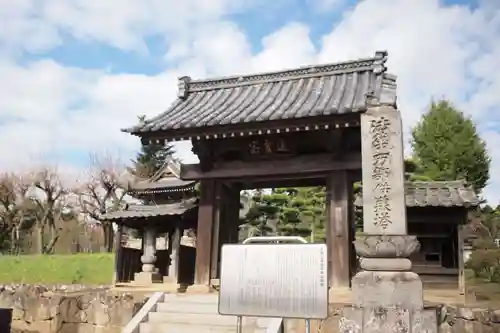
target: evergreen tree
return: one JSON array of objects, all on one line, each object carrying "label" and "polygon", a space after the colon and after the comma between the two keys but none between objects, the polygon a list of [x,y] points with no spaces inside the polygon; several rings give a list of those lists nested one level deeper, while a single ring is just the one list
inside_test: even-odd
[{"label": "evergreen tree", "polygon": [[486,206],[481,207],[478,212],[480,221],[484,227],[488,230],[491,237],[489,238],[495,239],[500,238],[500,204],[495,208],[488,205],[484,205]]},{"label": "evergreen tree", "polygon": [[164,164],[167,158],[173,154],[173,147],[169,145],[154,143],[146,145],[142,145],[141,150],[138,154],[136,158],[133,162],[133,167],[129,170],[136,176],[142,178],[148,178],[153,176]]},{"label": "evergreen tree", "polygon": [[278,227],[281,234],[291,236],[296,236],[309,237],[312,242],[317,241],[321,241],[325,239],[325,190],[321,187],[304,187],[300,188],[296,188],[280,189],[274,190],[278,193],[286,193],[288,199],[281,209],[281,213]]},{"label": "evergreen tree", "polygon": [[254,236],[262,236],[272,234],[277,234],[287,236],[295,236],[310,237],[311,241],[323,241],[325,238],[325,208],[324,199],[325,193],[324,188],[318,187],[311,187],[307,188],[284,188],[272,189],[270,193],[265,193],[259,190],[254,193],[250,207],[243,221],[249,230],[249,235]]},{"label": "evergreen tree", "polygon": [[276,229],[273,224],[276,220],[280,210],[279,205],[276,204],[276,200],[274,200],[273,195],[266,194],[261,190],[257,190],[253,193],[252,202],[243,222],[248,226],[248,237],[257,236],[264,236],[274,234]]},{"label": "evergreen tree", "polygon": [[485,142],[478,136],[476,127],[471,119],[455,108],[449,101],[442,100],[432,103],[430,109],[413,129],[412,134],[412,145],[414,156],[422,169],[423,174],[434,180],[451,180],[466,179],[478,194],[485,187],[489,179],[490,158],[487,151]]}]

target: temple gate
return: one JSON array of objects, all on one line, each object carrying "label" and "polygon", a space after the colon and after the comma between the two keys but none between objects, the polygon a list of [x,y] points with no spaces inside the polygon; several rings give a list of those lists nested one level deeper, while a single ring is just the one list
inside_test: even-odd
[{"label": "temple gate", "polygon": [[[244,188],[283,186],[309,186],[315,184],[325,184],[327,189],[327,243],[329,251],[330,288],[348,288],[350,284],[351,264],[354,253],[351,249],[354,236],[352,230],[352,183],[361,180],[362,161],[361,146],[363,114],[369,114],[371,118],[364,117],[373,127],[382,143],[388,125],[386,117],[391,121],[390,126],[400,126],[400,114],[396,107],[396,91],[395,76],[386,73],[387,52],[376,52],[372,58],[325,65],[310,66],[291,70],[207,80],[193,80],[189,77],[179,78],[178,98],[166,112],[124,131],[141,137],[143,143],[183,140],[191,140],[194,152],[199,158],[199,164],[183,165],[180,179],[201,181],[197,234],[197,248],[195,284],[209,286],[211,279],[217,279],[220,242],[232,241],[236,238],[239,205],[238,194]],[[377,218],[384,224],[390,223],[389,219],[399,218],[404,215],[404,210],[390,212],[379,205]],[[402,170],[396,170],[402,179],[394,179],[390,191],[403,192]],[[372,173],[371,166],[366,169]]]}]

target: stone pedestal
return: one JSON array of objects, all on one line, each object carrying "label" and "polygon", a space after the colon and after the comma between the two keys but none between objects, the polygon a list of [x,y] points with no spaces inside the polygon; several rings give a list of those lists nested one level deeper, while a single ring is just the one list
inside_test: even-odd
[{"label": "stone pedestal", "polygon": [[140,273],[135,273],[134,278],[134,283],[140,285],[149,285],[155,283],[162,283],[163,281],[162,275],[156,272],[138,272]]},{"label": "stone pedestal", "polygon": [[419,243],[415,236],[399,235],[395,236],[385,235],[358,236],[355,242],[356,252],[361,258],[361,266],[363,270],[353,277],[352,284],[353,306],[343,309],[340,325],[340,333],[383,333],[387,332],[402,333],[432,333],[437,332],[437,316],[435,310],[426,310],[423,306],[423,292],[422,283],[418,275],[410,271],[411,267],[411,262],[408,258],[411,254],[419,249]]}]

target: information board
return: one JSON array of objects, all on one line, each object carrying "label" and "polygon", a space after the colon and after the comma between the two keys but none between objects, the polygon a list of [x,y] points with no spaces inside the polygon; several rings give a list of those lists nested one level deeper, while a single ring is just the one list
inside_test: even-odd
[{"label": "information board", "polygon": [[219,301],[219,314],[226,315],[264,317],[270,317],[323,319],[327,317],[328,309],[327,249],[325,244],[224,244],[221,251],[221,267]]}]

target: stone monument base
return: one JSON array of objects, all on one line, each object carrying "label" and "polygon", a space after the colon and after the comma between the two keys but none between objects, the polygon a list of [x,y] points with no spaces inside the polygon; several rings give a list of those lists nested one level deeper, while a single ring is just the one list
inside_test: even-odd
[{"label": "stone monument base", "polygon": [[149,285],[155,283],[162,283],[163,279],[162,275],[156,272],[138,272],[140,273],[135,273],[134,278],[134,284],[143,285]]},{"label": "stone monument base", "polygon": [[366,235],[357,237],[354,243],[357,254],[361,256],[360,265],[363,270],[355,275],[352,280],[352,294],[354,306],[344,308],[339,324],[339,333],[437,333],[438,329],[436,310],[423,309],[423,289],[420,277],[415,273],[410,271],[411,267],[411,262],[408,258],[411,254],[418,250],[420,246],[415,236],[401,235]]},{"label": "stone monument base", "polygon": [[412,272],[392,271],[394,272],[382,271],[361,271],[352,278],[352,288],[353,304],[357,306],[370,307],[386,307],[397,306],[406,309],[423,309],[423,289],[421,279],[416,273]]},{"label": "stone monument base", "polygon": [[342,333],[432,333],[438,333],[437,320],[437,314],[436,309],[431,309],[411,310],[399,308],[366,308],[354,307],[347,307],[342,310],[342,316],[339,322],[339,332]]}]

